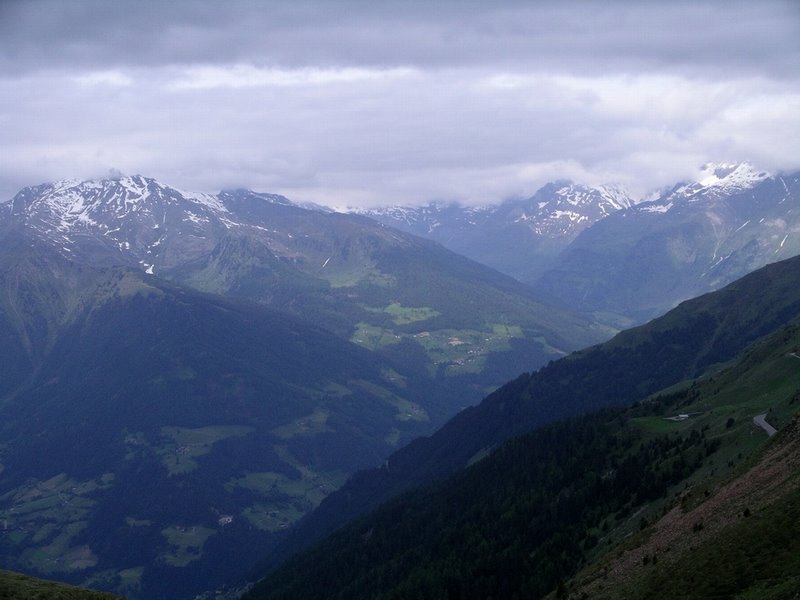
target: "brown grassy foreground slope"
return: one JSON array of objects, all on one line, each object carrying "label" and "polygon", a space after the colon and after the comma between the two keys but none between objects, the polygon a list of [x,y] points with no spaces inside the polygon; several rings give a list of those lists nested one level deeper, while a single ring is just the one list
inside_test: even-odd
[{"label": "brown grassy foreground slope", "polygon": [[110,594],[88,590],[73,586],[34,578],[10,571],[0,571],[0,599],[5,600],[116,600],[122,597]]},{"label": "brown grassy foreground slope", "polygon": [[675,597],[800,598],[800,416],[796,416],[752,466],[736,478],[711,487],[707,497],[704,492],[693,502],[690,488],[682,497],[681,501],[652,526],[646,529],[623,549],[614,552],[580,572],[567,587],[569,598],[650,598],[667,592]]}]

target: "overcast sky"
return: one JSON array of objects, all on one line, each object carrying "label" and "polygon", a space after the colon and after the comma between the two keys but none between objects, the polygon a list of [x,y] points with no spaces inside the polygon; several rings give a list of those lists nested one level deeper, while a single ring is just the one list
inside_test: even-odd
[{"label": "overcast sky", "polygon": [[747,160],[769,171],[800,169],[800,0],[705,1],[477,2],[294,1],[0,0],[0,198],[9,199],[19,188],[57,179],[104,177],[111,169],[150,176],[181,188],[213,192],[223,188],[244,187],[334,206],[417,204],[439,199],[484,204],[532,194],[545,182],[562,177],[591,184],[620,181],[638,195],[691,176],[703,163]]}]

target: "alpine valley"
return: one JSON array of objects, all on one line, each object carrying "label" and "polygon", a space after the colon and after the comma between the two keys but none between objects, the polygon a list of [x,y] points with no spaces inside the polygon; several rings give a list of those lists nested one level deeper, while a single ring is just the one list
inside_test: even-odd
[{"label": "alpine valley", "polygon": [[[294,203],[281,196],[234,189],[214,195],[184,192],[142,176],[53,183],[24,189],[0,209],[0,551],[6,568],[141,599],[185,599],[232,581],[235,586],[272,573],[249,597],[465,597],[606,594],[605,576],[634,597],[658,588],[667,572],[634,570],[621,556],[660,556],[659,565],[691,563],[691,550],[677,544],[652,545],[647,537],[670,527],[661,520],[672,514],[686,529],[693,510],[724,505],[728,485],[777,452],[795,465],[800,258],[760,266],[799,253],[798,175],[773,176],[741,164],[708,166],[698,182],[681,184],[647,202],[635,202],[617,186],[594,188],[563,182],[547,185],[528,200],[479,209],[440,205],[348,215]],[[769,483],[787,492],[748,502],[759,517],[794,510],[796,476]],[[735,539],[730,523],[757,538],[741,510],[714,530]],[[751,423],[762,412],[782,431],[773,444]],[[777,585],[792,586],[782,573],[797,563],[768,549],[778,566]],[[620,325],[643,321],[662,316],[612,337]],[[696,538],[708,554],[709,531]]]},{"label": "alpine valley", "polygon": [[389,228],[364,217],[296,206],[283,197],[240,190],[213,195],[185,193],[142,176],[90,181],[70,181],[24,189],[0,210],[0,486],[0,554],[5,567],[139,598],[189,598],[250,568],[292,525],[357,470],[378,464],[394,449],[434,428],[513,376],[611,334],[584,319],[542,303],[522,284],[433,243]]},{"label": "alpine valley", "polygon": [[319,539],[342,512],[358,517],[289,561],[245,595],[248,600],[303,598],[643,598],[794,598],[800,590],[800,521],[800,256],[761,269],[716,292],[686,302],[657,320],[622,333],[606,343],[575,353],[505,385],[476,406],[464,411],[429,438],[412,443],[392,456],[382,467],[352,478],[343,489],[329,496],[294,539],[297,548]]}]

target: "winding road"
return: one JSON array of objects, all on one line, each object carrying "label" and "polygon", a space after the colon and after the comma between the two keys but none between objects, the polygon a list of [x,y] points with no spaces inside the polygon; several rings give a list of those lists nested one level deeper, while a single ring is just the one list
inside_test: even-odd
[{"label": "winding road", "polygon": [[755,416],[753,419],[754,424],[762,428],[766,432],[769,437],[771,437],[777,433],[777,430],[773,426],[766,422],[765,417],[766,417],[766,413]]}]

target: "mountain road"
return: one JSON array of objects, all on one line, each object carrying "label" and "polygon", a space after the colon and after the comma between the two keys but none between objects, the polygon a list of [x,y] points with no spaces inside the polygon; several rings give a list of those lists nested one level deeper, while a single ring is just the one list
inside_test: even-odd
[{"label": "mountain road", "polygon": [[777,433],[777,431],[773,426],[766,422],[765,418],[767,413],[763,413],[765,414],[756,415],[753,419],[754,424],[761,428],[766,432],[769,437],[771,437]]}]

